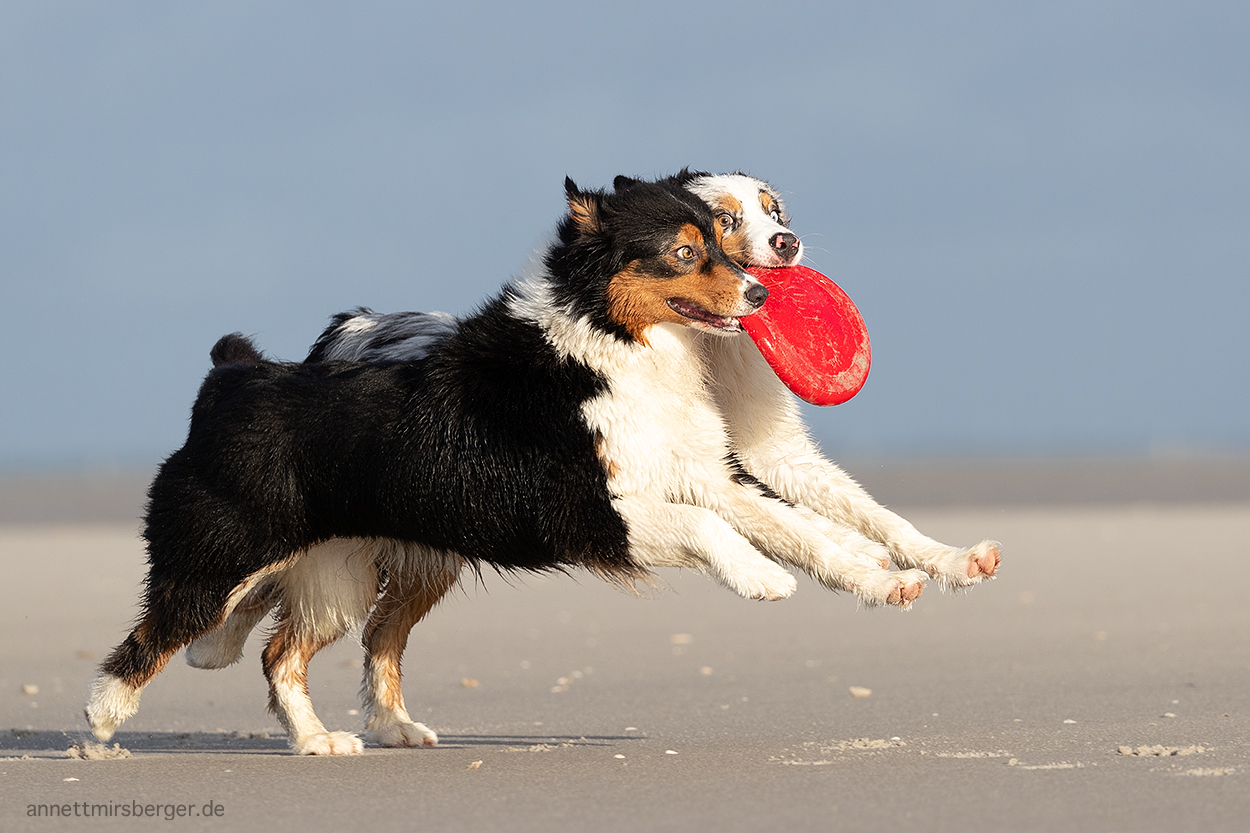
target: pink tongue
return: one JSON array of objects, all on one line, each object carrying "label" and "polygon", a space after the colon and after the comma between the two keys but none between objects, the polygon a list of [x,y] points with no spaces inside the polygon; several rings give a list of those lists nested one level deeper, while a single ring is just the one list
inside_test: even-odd
[{"label": "pink tongue", "polygon": [[739,320],[773,370],[792,392],[814,405],[835,405],[849,400],[863,387],[869,371],[871,356],[868,334],[862,318],[850,298],[829,278],[804,266],[779,268],[747,267],[748,271],[770,290],[770,295],[760,310]]}]

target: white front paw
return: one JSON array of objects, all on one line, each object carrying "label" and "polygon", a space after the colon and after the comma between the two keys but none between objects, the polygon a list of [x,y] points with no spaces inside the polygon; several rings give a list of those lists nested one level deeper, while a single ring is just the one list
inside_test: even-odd
[{"label": "white front paw", "polygon": [[748,599],[772,601],[787,598],[797,590],[797,582],[793,575],[771,561],[761,558],[760,564],[747,567],[736,567],[731,575],[727,576],[727,582],[733,590]]},{"label": "white front paw", "polygon": [[994,541],[984,541],[974,547],[964,550],[952,550],[940,557],[928,560],[922,565],[927,573],[948,588],[969,587],[994,578],[1001,561],[1000,545]]},{"label": "white front paw", "polygon": [[929,576],[923,570],[907,570],[896,572],[881,571],[873,573],[856,583],[853,589],[857,596],[869,605],[895,605],[905,610],[919,597]]}]

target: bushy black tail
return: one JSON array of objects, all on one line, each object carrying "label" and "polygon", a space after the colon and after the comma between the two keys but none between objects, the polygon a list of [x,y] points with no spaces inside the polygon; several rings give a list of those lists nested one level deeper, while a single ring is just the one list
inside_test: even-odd
[{"label": "bushy black tail", "polygon": [[263,360],[263,355],[255,346],[249,337],[237,332],[221,337],[210,351],[210,357],[214,367],[220,367],[224,365],[255,365]]}]

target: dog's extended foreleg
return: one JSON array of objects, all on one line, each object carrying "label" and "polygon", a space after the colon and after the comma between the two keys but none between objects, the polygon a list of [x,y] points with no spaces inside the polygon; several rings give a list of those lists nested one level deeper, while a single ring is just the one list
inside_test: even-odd
[{"label": "dog's extended foreleg", "polygon": [[809,445],[803,451],[781,459],[762,460],[757,457],[751,463],[763,473],[757,475],[788,499],[808,507],[834,521],[849,524],[867,537],[884,545],[900,568],[920,568],[947,587],[966,587],[993,577],[1000,563],[999,545],[992,541],[984,541],[974,547],[965,549],[945,545],[920,533],[911,523],[877,503],[858,483]]},{"label": "dog's extended foreleg", "polygon": [[863,602],[871,605],[888,604],[908,608],[921,593],[928,576],[920,570],[893,572],[885,569],[878,558],[841,547],[830,538],[831,533],[850,538],[859,538],[854,532],[840,528],[824,529],[835,526],[829,522],[812,523],[808,513],[775,499],[759,495],[747,487],[717,496],[716,511],[723,516],[760,551],[769,557],[799,567],[828,588],[853,591]]},{"label": "dog's extended foreleg", "polygon": [[638,497],[617,498],[613,503],[628,525],[630,558],[641,567],[672,566],[694,568],[705,572],[730,589],[749,599],[778,600],[789,596],[798,588],[794,577],[783,568],[763,556],[722,518],[708,509],[691,505],[669,503]]},{"label": "dog's extended foreleg", "polygon": [[412,546],[388,565],[389,578],[364,630],[362,639],[365,649],[365,667],[362,697],[367,720],[365,737],[371,742],[390,747],[433,746],[437,744],[437,735],[422,723],[413,721],[406,710],[401,688],[401,662],[410,631],[456,583],[463,563],[460,557]]},{"label": "dog's extended foreleg", "polygon": [[[837,524],[848,525],[867,538],[884,546],[898,567],[922,569],[947,587],[970,586],[994,575],[1000,561],[999,546],[990,540],[968,549],[950,547],[921,534],[912,524],[877,503],[863,488],[823,455],[809,437],[796,399],[785,388],[749,338],[742,336],[735,339],[719,339],[708,342],[716,400],[726,419],[737,456],[748,472],[794,503],[805,506]],[[835,534],[828,537],[852,551],[879,556],[875,549],[857,546],[855,540]]]}]

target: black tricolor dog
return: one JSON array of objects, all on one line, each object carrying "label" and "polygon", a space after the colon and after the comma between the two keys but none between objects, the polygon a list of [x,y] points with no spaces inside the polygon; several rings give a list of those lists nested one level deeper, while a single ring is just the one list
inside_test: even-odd
[{"label": "black tricolor dog", "polygon": [[[104,740],[137,709],[141,690],[181,647],[278,600],[278,626],[263,655],[273,706],[298,752],[328,754],[360,751],[355,735],[326,732],[308,703],[304,673],[312,654],[364,620],[367,655],[365,695],[371,739],[389,745],[433,744],[434,734],[407,716],[399,690],[399,663],[410,627],[454,584],[464,562],[512,571],[582,568],[628,583],[658,565],[699,566],[749,598],[782,598],[795,590],[793,577],[765,555],[793,558],[795,533],[816,549],[829,543],[782,502],[769,496],[735,466],[719,418],[701,381],[693,331],[738,333],[738,318],[760,307],[768,293],[717,247],[712,214],[699,199],[644,183],[610,195],[566,183],[569,210],[538,274],[510,286],[422,361],[380,366],[348,363],[290,364],[266,361],[244,337],[227,335],[212,351],[215,362],[195,402],[187,443],[164,462],[150,489],[145,531],[150,564],[141,619],[103,664],[86,711],[94,733]],[[770,544],[759,521],[799,529]],[[199,664],[228,664],[234,657],[213,657],[210,637]],[[701,469],[693,479],[684,459],[694,455]]]}]

